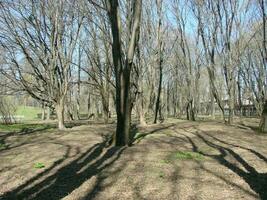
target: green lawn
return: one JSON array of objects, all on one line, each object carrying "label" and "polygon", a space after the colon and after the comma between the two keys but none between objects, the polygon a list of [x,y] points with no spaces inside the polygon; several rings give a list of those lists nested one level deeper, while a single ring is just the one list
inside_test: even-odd
[{"label": "green lawn", "polygon": [[0,131],[7,132],[19,132],[24,131],[24,132],[36,130],[48,129],[53,127],[53,125],[45,124],[27,124],[19,123],[17,124],[6,125],[4,124],[0,124]]},{"label": "green lawn", "polygon": [[34,107],[28,106],[19,106],[15,114],[15,115],[20,116],[25,116],[21,119],[24,121],[24,120],[26,121],[38,119],[37,116],[37,114],[41,114],[42,111],[41,108]]}]

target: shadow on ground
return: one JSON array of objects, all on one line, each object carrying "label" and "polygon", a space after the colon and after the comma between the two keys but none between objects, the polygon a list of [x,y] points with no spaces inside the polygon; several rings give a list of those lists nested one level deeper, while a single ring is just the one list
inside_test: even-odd
[{"label": "shadow on ground", "polygon": [[13,148],[15,148],[26,144],[29,142],[24,142],[17,145],[12,145],[11,143],[7,143],[6,140],[10,137],[16,136],[31,135],[35,133],[39,133],[47,130],[53,128],[53,125],[46,125],[42,127],[32,128],[26,128],[28,127],[23,128],[19,131],[14,132],[6,132],[0,133],[0,152],[5,150],[9,150]]},{"label": "shadow on ground", "polygon": [[[144,168],[144,165],[150,162],[151,166],[158,163],[153,162],[154,157],[149,158],[148,155],[152,145],[154,145],[154,150],[160,153],[167,150],[171,153],[175,149],[165,149],[164,142],[169,144],[172,147],[180,148],[188,145],[188,149],[214,161],[217,166],[221,166],[228,169],[237,176],[239,181],[241,179],[248,184],[251,189],[246,190],[239,185],[224,177],[224,173],[221,174],[213,171],[209,166],[207,168],[199,164],[199,170],[207,172],[229,184],[242,190],[254,198],[267,199],[267,173],[261,173],[249,163],[243,155],[237,153],[236,148],[241,149],[252,154],[255,158],[260,159],[263,163],[267,164],[267,159],[264,155],[253,149],[238,144],[236,139],[227,139],[227,141],[217,137],[213,131],[204,131],[195,126],[190,125],[180,126],[176,124],[163,124],[159,126],[148,127],[141,129],[136,126],[132,126],[132,142],[133,148],[131,147],[125,152],[125,147],[111,147],[109,143],[111,137],[103,135],[103,142],[96,143],[86,151],[73,160],[69,161],[66,165],[62,166],[55,172],[51,174],[51,170],[68,160],[68,152],[59,160],[46,170],[4,195],[0,199],[19,199],[54,200],[66,197],[89,180],[94,178],[95,180],[89,191],[77,191],[83,193],[79,199],[94,199],[107,187],[113,187],[116,180],[116,174],[120,174],[125,167],[133,166],[136,171],[128,174],[123,174],[123,176],[137,176],[135,172],[139,172],[139,177],[133,182],[128,185],[126,193],[133,189],[135,194],[136,199],[148,199],[142,196],[142,190],[145,190],[142,184],[145,178],[144,170],[152,170]],[[164,183],[168,182],[171,189],[170,196],[178,194],[178,189],[177,185],[184,184],[180,172],[188,170],[183,168],[179,169],[175,163],[172,167],[173,171],[166,179]],[[193,181],[195,185],[205,184],[197,177],[190,177],[190,181]],[[153,134],[163,134],[166,138],[158,137],[152,138],[146,137]],[[115,162],[119,163],[114,172],[108,170]],[[143,146],[138,144],[145,139],[151,142]],[[212,152],[207,152],[202,150],[203,145],[209,147]],[[110,175],[112,180],[107,184],[102,184]],[[159,170],[159,178],[157,181],[161,182],[164,178]],[[165,130],[175,132],[175,135],[170,134],[166,134]],[[120,158],[123,152],[127,153],[127,157]],[[140,159],[138,163],[135,159],[138,155]],[[171,167],[170,163],[164,167]],[[133,158],[131,153],[135,154],[135,158]],[[194,162],[199,161],[190,161],[190,165]],[[212,182],[212,186],[217,183]],[[144,149],[137,148],[141,146]],[[158,154],[149,154],[154,156]],[[132,179],[125,179],[128,181]]]},{"label": "shadow on ground", "polygon": [[138,128],[137,125],[133,125],[131,128],[131,142],[130,146],[136,144],[140,143],[144,138],[150,135],[155,134],[160,134],[161,132],[162,131],[170,128],[175,126],[175,124],[171,123],[173,124],[169,124],[163,125],[163,124],[158,127],[154,128],[153,126],[153,130]]},{"label": "shadow on ground", "polygon": [[63,198],[68,195],[82,184],[82,183],[101,172],[103,170],[114,163],[120,156],[124,149],[124,148],[115,147],[111,147],[107,145],[108,137],[101,143],[96,144],[76,159],[72,161],[68,164],[61,168],[55,173],[49,176],[40,182],[36,184],[32,185],[32,183],[40,178],[45,174],[46,174],[53,168],[60,163],[64,162],[64,159],[53,165],[53,166],[29,180],[24,184],[13,190],[5,194],[1,199],[37,199],[43,200],[48,199],[50,200]]},{"label": "shadow on ground", "polygon": [[[234,151],[231,147],[239,148],[250,152],[263,161],[267,164],[267,158],[260,153],[250,148],[248,148],[221,140],[209,133],[202,130],[197,130],[197,132],[190,132],[197,137],[193,140],[191,137],[185,136],[188,140],[192,146],[192,151],[207,157],[211,158],[215,160],[222,165],[226,167],[236,174],[246,182],[250,187],[253,191],[259,195],[260,199],[267,199],[267,173],[260,173],[253,167],[240,155]],[[198,146],[199,141],[216,150],[220,153],[218,155],[209,154],[202,152]],[[229,156],[234,159],[234,161],[230,160],[226,157]],[[198,142],[194,142],[196,139]]]}]

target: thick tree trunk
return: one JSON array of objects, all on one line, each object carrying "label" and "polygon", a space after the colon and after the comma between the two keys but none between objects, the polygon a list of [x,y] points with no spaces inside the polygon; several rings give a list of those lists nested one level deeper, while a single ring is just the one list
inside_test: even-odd
[{"label": "thick tree trunk", "polygon": [[119,85],[117,85],[116,90],[116,101],[117,121],[117,125],[115,143],[116,146],[120,146],[129,145],[130,143],[130,118],[131,113],[129,95],[130,77],[130,73],[124,71]]},{"label": "thick tree trunk", "polygon": [[186,110],[187,112],[187,120],[194,121],[195,121],[195,114],[193,106],[193,101],[191,100],[192,101],[188,102]]},{"label": "thick tree trunk", "polygon": [[106,4],[109,17],[111,25],[112,36],[113,40],[112,47],[112,52],[113,60],[116,82],[116,102],[117,122],[117,126],[115,138],[115,145],[118,146],[129,145],[130,141],[130,133],[131,113],[130,90],[130,78],[136,44],[137,44],[139,37],[140,23],[142,3],[142,0],[138,0],[134,1],[133,13],[131,26],[127,27],[130,34],[129,37],[129,42],[126,54],[126,58],[125,62],[123,59],[122,44],[121,39],[122,29],[120,16],[119,9],[119,4],[118,0],[106,0]]},{"label": "thick tree trunk", "polygon": [[260,127],[259,127],[262,132],[267,132],[267,101],[266,99],[264,106],[264,108],[262,112],[261,118]]},{"label": "thick tree trunk", "polygon": [[62,100],[61,99],[55,107],[58,121],[58,128],[59,130],[63,130],[65,129],[64,120],[64,103],[63,103],[64,101]]}]

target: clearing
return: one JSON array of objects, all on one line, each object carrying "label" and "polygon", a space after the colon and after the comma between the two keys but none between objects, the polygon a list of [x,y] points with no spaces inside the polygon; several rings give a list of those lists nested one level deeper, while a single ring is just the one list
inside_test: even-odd
[{"label": "clearing", "polygon": [[135,141],[131,147],[112,147],[108,142],[109,137],[115,129],[115,124],[83,124],[60,132],[48,126],[41,127],[12,132],[8,129],[0,134],[0,199],[45,199],[49,200],[58,199],[131,199],[228,199],[267,199],[267,135],[260,134],[244,126],[228,126],[218,122],[192,122],[177,120],[155,125],[150,125],[144,128],[140,127],[135,130]]}]

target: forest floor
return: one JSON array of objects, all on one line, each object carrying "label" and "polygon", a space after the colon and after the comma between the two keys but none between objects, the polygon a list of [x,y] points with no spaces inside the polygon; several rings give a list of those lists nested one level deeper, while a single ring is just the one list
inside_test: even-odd
[{"label": "forest floor", "polygon": [[213,200],[218,199],[267,199],[267,135],[256,132],[248,127],[255,122],[248,120],[243,126],[238,123],[232,126],[227,126],[219,122],[191,122],[179,120],[174,120],[161,124],[136,128],[133,145],[129,147],[112,147],[107,141],[109,137],[115,130],[115,124],[104,125],[96,124],[76,126],[65,131],[58,131],[52,128],[14,132],[0,132],[0,199],[45,199],[50,200],[63,198],[76,200],[81,199],[116,199],[129,200],[134,199],[138,200],[147,199],[151,200],[176,199],[209,199]]}]

